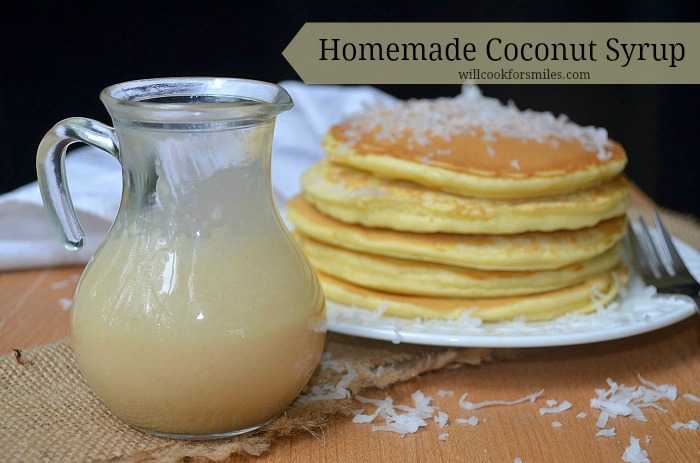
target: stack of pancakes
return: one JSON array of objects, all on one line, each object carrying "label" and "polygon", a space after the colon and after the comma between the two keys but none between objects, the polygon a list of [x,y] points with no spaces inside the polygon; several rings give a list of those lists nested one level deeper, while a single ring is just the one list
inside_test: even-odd
[{"label": "stack of pancakes", "polygon": [[346,305],[385,310],[385,314],[405,317],[456,318],[466,313],[490,322],[523,316],[528,320],[544,320],[569,312],[589,312],[612,301],[628,274],[621,262],[621,242],[626,225],[625,213],[629,200],[628,183],[621,173],[626,163],[625,151],[602,129],[578,126],[562,116],[517,109],[481,95],[475,87],[467,87],[459,97],[409,101],[352,115],[331,128],[323,140],[328,157],[312,167],[302,177],[302,193],[286,205],[300,245],[318,272],[328,299]]}]

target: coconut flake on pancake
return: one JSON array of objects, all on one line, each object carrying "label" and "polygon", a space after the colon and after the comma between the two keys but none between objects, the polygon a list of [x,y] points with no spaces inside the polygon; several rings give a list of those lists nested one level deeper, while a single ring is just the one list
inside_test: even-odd
[{"label": "coconut flake on pancake", "polygon": [[495,198],[507,198],[544,195],[568,191],[597,183],[620,173],[626,164],[626,154],[619,144],[609,139],[606,129],[579,126],[563,115],[556,117],[551,112],[521,111],[511,102],[505,106],[498,99],[484,97],[476,87],[466,87],[458,97],[407,101],[372,109],[350,116],[330,129],[324,138],[324,148],[333,161],[389,178],[408,180],[462,195]]}]

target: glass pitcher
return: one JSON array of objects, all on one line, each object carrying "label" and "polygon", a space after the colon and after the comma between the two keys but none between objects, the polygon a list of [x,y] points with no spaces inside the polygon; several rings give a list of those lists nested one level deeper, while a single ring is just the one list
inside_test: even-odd
[{"label": "glass pitcher", "polygon": [[224,437],[254,430],[280,414],[296,397],[318,364],[325,340],[325,302],[318,280],[279,216],[273,200],[270,172],[271,145],[276,116],[292,107],[292,100],[285,90],[273,84],[248,80],[216,78],[169,78],[127,82],[106,88],[100,96],[114,122],[114,129],[91,119],[71,118],[58,123],[43,139],[37,153],[37,170],[43,200],[55,231],[68,249],[78,249],[85,239],[70,199],[63,163],[66,147],[77,140],[101,148],[120,160],[123,174],[123,190],[120,209],[110,231],[86,267],[78,286],[71,315],[72,343],[78,365],[93,390],[116,415],[137,428],[160,436],[195,439]]}]

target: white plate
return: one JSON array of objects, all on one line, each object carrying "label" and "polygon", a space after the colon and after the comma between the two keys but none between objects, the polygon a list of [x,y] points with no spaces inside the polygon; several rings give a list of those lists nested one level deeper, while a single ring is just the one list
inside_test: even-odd
[{"label": "white plate", "polygon": [[[587,315],[569,314],[547,322],[532,322],[514,321],[494,323],[482,323],[477,319],[466,316],[456,321],[414,320],[382,316],[381,312],[346,306],[328,300],[328,330],[340,333],[388,341],[441,346],[486,347],[537,347],[582,344],[618,339],[651,331],[673,324],[694,314],[694,303],[689,297],[657,295],[654,287],[646,287],[637,275],[632,274],[628,288],[608,307]],[[700,278],[700,253],[682,241],[675,239],[675,243],[688,268],[696,279]]]}]

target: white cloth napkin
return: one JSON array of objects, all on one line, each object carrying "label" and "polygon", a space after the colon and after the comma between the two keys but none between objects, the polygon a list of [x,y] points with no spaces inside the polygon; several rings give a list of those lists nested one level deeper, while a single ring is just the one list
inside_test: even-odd
[{"label": "white cloth napkin", "polygon": [[[120,164],[108,154],[91,147],[86,146],[71,151],[66,158],[66,168],[71,195],[79,218],[87,236],[86,245],[77,252],[65,250],[52,230],[42,202],[37,181],[0,196],[0,271],[84,263],[91,257],[109,229],[118,211],[122,186]],[[299,179],[303,171],[324,156],[321,146],[321,139],[326,130],[343,116],[360,110],[366,105],[370,106],[395,102],[394,98],[372,87],[311,86],[298,82],[287,81],[280,83],[292,96],[296,105],[291,111],[278,117],[273,145],[272,166],[272,181],[279,206],[299,191]]]}]

